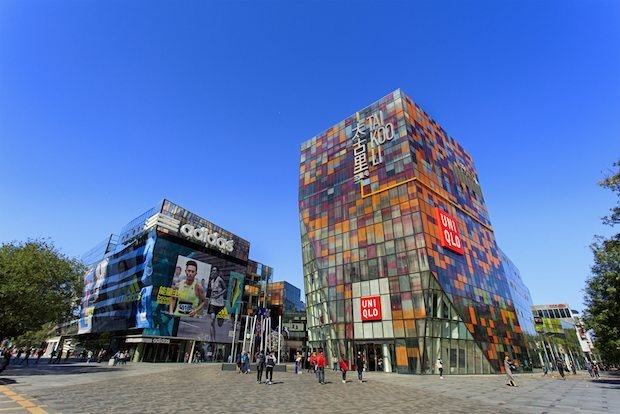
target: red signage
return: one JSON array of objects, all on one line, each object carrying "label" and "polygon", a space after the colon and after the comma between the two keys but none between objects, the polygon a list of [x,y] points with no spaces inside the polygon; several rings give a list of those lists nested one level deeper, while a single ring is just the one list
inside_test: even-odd
[{"label": "red signage", "polygon": [[436,217],[440,231],[439,238],[441,242],[441,246],[463,256],[464,252],[462,242],[456,219],[450,215],[436,207]]},{"label": "red signage", "polygon": [[374,296],[370,297],[361,297],[361,309],[362,321],[373,321],[382,320],[381,304],[380,300],[380,296]]}]

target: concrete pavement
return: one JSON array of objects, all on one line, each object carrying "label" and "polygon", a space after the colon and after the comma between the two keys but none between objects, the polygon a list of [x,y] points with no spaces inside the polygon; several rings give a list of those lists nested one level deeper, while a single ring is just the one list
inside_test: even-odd
[{"label": "concrete pavement", "polygon": [[346,385],[341,382],[340,373],[326,371],[326,385],[319,385],[312,373],[294,374],[290,366],[286,373],[274,373],[274,385],[257,384],[255,372],[246,375],[221,370],[221,364],[132,364],[115,367],[99,364],[72,363],[72,364],[11,367],[0,376],[0,412],[31,413],[158,413],[181,412],[236,413],[269,410],[276,413],[409,413],[413,411],[428,413],[606,413],[617,412],[620,405],[620,378],[605,377],[598,381],[592,381],[587,374],[570,375],[564,380],[540,374],[516,374],[519,387],[506,387],[504,376],[462,376],[448,375],[442,380],[437,376],[420,376],[365,372],[363,384],[357,382],[356,372],[348,372]]}]

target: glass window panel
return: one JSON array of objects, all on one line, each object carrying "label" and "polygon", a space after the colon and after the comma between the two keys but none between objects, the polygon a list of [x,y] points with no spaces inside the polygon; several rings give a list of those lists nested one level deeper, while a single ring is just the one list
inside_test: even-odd
[{"label": "glass window panel", "polygon": [[409,282],[409,276],[400,276],[399,278],[398,276],[399,290],[401,292],[406,292],[411,291],[411,288]]},{"label": "glass window panel", "polygon": [[368,274],[370,280],[375,279],[379,278],[379,276],[378,259],[371,259],[367,261],[368,267]]},{"label": "glass window panel", "polygon": [[400,218],[395,218],[393,221],[394,238],[402,238],[404,235],[402,221]]},{"label": "glass window panel", "polygon": [[383,326],[383,330],[384,336],[386,338],[393,338],[394,336],[393,323],[392,321],[384,321],[382,322]]},{"label": "glass window panel", "polygon": [[420,273],[415,273],[410,276],[410,283],[411,289],[412,291],[421,290],[422,288],[420,277]]},{"label": "glass window panel", "polygon": [[417,331],[420,336],[424,336],[426,335],[425,326],[425,319],[415,319]]},{"label": "glass window panel", "polygon": [[381,322],[373,322],[372,325],[372,332],[373,336],[370,338],[384,338],[384,334],[382,324]]},{"label": "glass window panel", "polygon": [[450,338],[451,334],[450,326],[450,322],[446,321],[442,322],[441,321],[442,327],[442,332],[441,336],[444,338]]},{"label": "glass window panel", "polygon": [[393,336],[397,338],[403,338],[405,337],[405,333],[404,324],[403,320],[393,320]]},{"label": "glass window panel", "polygon": [[383,278],[385,279],[379,279],[380,291],[381,294],[388,294],[390,293],[389,284],[389,279],[387,278]]},{"label": "glass window panel", "polygon": [[362,297],[370,296],[370,283],[367,281],[363,282],[361,282],[361,293]]},{"label": "glass window panel", "polygon": [[417,272],[420,270],[417,250],[412,250],[408,252],[407,251],[408,267],[410,272]]},{"label": "glass window panel", "polygon": [[377,243],[377,255],[378,257],[382,257],[386,255],[386,252],[385,243]]},{"label": "glass window panel", "polygon": [[360,268],[361,280],[364,281],[368,281],[369,279],[368,269],[368,265],[367,261],[360,261]]},{"label": "glass window panel", "polygon": [[363,325],[364,331],[363,338],[366,339],[372,339],[373,337],[373,328],[372,323],[364,323]]},{"label": "glass window panel", "polygon": [[414,317],[413,305],[412,300],[412,296],[411,292],[403,292],[405,293],[401,293],[401,304],[403,312],[403,319],[413,319]]},{"label": "glass window panel", "polygon": [[467,332],[466,327],[464,323],[459,323],[459,338],[463,339],[467,338]]},{"label": "glass window panel", "polygon": [[354,325],[354,334],[356,338],[363,338],[363,324],[360,322],[356,322],[352,325]]},{"label": "glass window panel", "polygon": [[396,254],[395,247],[394,240],[390,240],[385,242],[385,251],[386,255]]},{"label": "glass window panel", "polygon": [[375,295],[379,295],[380,293],[379,284],[379,280],[377,279],[373,280],[371,280],[369,281],[370,291],[370,295],[374,296]]},{"label": "glass window panel", "polygon": [[414,234],[413,223],[410,215],[405,215],[401,217],[401,219],[403,230],[403,235],[408,236]]},{"label": "glass window panel", "polygon": [[412,293],[413,307],[414,307],[415,317],[418,318],[424,317],[426,316],[424,300],[423,299],[423,292],[419,291],[417,291]]},{"label": "glass window panel", "polygon": [[416,213],[412,214],[412,219],[413,223],[414,233],[422,233],[423,231],[422,221],[421,217],[421,213],[417,212],[419,213]]},{"label": "glass window panel", "polygon": [[405,335],[410,338],[412,337],[416,337],[418,336],[415,328],[415,320],[410,319],[406,319],[405,321],[404,319],[405,329]]},{"label": "glass window panel", "polygon": [[387,256],[388,274],[389,277],[398,275],[398,269],[397,265],[396,256],[395,254],[391,254]]},{"label": "glass window panel", "polygon": [[458,344],[458,373],[461,374],[466,374],[467,372],[466,357],[466,349],[465,342],[467,341],[459,341]]},{"label": "glass window panel", "polygon": [[454,322],[451,322],[451,338],[454,339],[458,339],[459,337],[458,327],[458,323]]}]

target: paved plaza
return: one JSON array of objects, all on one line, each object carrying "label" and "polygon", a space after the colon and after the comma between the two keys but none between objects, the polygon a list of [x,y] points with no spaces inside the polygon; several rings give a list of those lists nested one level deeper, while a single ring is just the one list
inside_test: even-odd
[{"label": "paved plaza", "polygon": [[615,413],[620,411],[620,378],[607,376],[598,381],[591,380],[587,374],[569,375],[566,380],[538,373],[515,375],[519,387],[506,387],[504,375],[476,376],[446,375],[443,380],[436,376],[421,376],[365,372],[363,384],[358,383],[355,372],[349,372],[346,385],[341,382],[340,373],[326,371],[326,385],[318,384],[313,373],[294,374],[290,366],[288,372],[275,372],[273,385],[257,384],[255,372],[246,375],[222,370],[219,364],[131,364],[115,367],[93,363],[77,363],[54,365],[43,364],[27,367],[11,366],[0,375],[0,413],[169,413],[173,412],[244,413],[264,412],[279,413],[456,413]]}]

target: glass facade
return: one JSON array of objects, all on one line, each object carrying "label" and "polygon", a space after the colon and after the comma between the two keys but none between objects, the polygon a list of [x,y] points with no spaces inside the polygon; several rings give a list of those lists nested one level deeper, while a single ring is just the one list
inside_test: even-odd
[{"label": "glass facade", "polygon": [[350,359],[358,350],[364,352],[368,369],[417,374],[434,372],[436,358],[442,357],[446,372],[468,374],[501,372],[505,353],[519,360],[526,356],[524,335],[509,282],[514,275],[506,272],[489,218],[472,159],[466,151],[400,89],[392,93],[303,143],[301,147],[299,197],[302,253],[310,346],[327,348],[327,356],[345,353]]},{"label": "glass facade", "polygon": [[116,348],[130,348],[140,354],[138,359],[152,361],[181,361],[191,348],[212,360],[221,360],[231,353],[236,338],[241,338],[241,317],[252,314],[272,277],[273,268],[248,259],[251,243],[165,199],[161,204],[149,210],[125,226],[118,236],[113,236],[93,249],[86,255],[91,266],[84,278],[85,284],[78,330],[81,336],[113,331],[119,341]]}]

